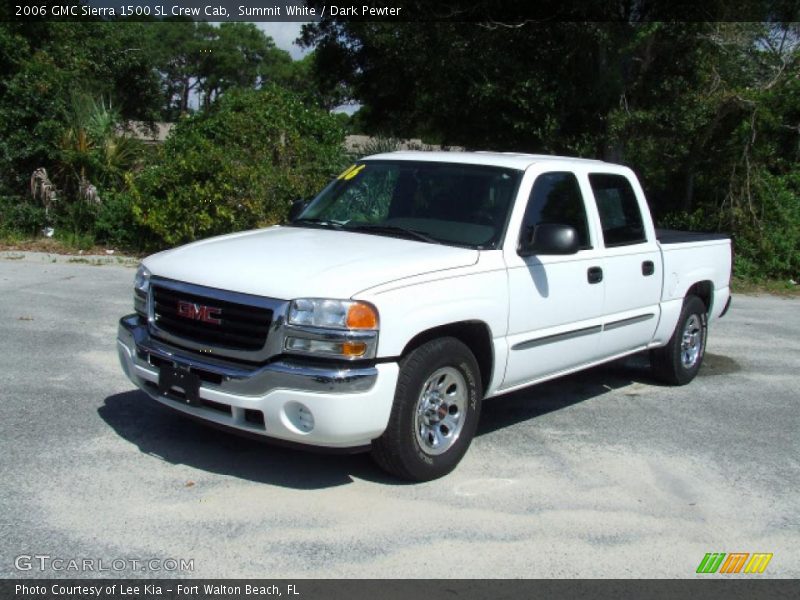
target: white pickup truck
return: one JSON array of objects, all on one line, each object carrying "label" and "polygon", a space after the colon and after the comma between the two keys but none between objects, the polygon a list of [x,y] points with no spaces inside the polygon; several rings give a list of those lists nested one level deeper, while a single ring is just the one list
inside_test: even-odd
[{"label": "white pickup truck", "polygon": [[656,378],[678,386],[693,380],[703,360],[708,324],[728,311],[732,245],[725,235],[655,231],[641,187],[631,169],[599,161],[512,153],[398,152],[365,157],[336,178],[310,203],[294,205],[288,224],[207,239],[145,258],[135,276],[135,313],[120,319],[118,353],[125,374],[152,398],[183,413],[229,429],[279,441],[346,451],[370,449],[379,466],[400,477],[420,481],[439,477],[451,471],[466,453],[477,427],[482,400],[648,349]]}]

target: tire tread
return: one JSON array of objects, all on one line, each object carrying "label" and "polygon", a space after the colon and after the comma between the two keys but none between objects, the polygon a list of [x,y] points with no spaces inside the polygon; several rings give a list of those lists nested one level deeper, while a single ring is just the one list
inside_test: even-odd
[{"label": "tire tread", "polygon": [[[700,368],[705,351],[705,345],[707,337],[706,305],[698,296],[691,295],[686,297],[675,329],[668,343],[664,346],[650,350],[651,371],[655,379],[668,385],[677,386],[688,384],[695,377]],[[704,332],[702,352],[697,365],[692,372],[685,371],[680,362],[680,345],[684,324],[690,314],[700,314]]]},{"label": "tire tread", "polygon": [[432,340],[420,346],[401,359],[400,368],[391,415],[386,429],[379,439],[373,440],[371,453],[373,460],[384,470],[402,479],[418,481],[429,479],[433,477],[421,476],[420,472],[411,469],[404,461],[399,449],[406,443],[404,430],[407,426],[402,417],[403,403],[414,397],[408,394],[416,394],[416,390],[409,389],[413,384],[414,374],[426,369],[428,365],[442,355],[452,354],[456,348],[472,358],[472,370],[476,378],[477,390],[481,389],[480,376],[476,361],[468,347],[455,337],[444,337]]}]

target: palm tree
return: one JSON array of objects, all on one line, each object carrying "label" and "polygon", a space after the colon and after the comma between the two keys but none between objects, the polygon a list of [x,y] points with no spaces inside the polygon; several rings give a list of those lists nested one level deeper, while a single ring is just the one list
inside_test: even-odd
[{"label": "palm tree", "polygon": [[102,99],[98,101],[84,94],[75,94],[71,100],[67,125],[60,141],[61,159],[55,175],[68,196],[95,205],[102,202],[96,187],[106,188],[119,185],[123,182],[125,174],[136,167],[141,157],[141,144],[118,127],[119,117],[110,104]]}]

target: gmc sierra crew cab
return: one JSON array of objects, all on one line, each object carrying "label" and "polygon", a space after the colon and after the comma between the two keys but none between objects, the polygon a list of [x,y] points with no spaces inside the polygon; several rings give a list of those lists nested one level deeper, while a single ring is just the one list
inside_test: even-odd
[{"label": "gmc sierra crew cab", "polygon": [[601,161],[516,153],[398,152],[366,157],[347,169],[308,203],[294,205],[287,224],[199,241],[145,258],[134,277],[134,313],[121,319],[118,331],[119,358],[126,376],[152,398],[178,411],[216,425],[278,441],[341,450],[370,450],[379,465],[396,476],[421,482],[450,473],[467,451],[477,427],[482,400],[631,354],[648,351],[655,377],[679,386],[693,380],[702,363],[709,324],[726,313],[730,302],[731,242],[725,235],[656,231],[639,181],[629,168]]}]

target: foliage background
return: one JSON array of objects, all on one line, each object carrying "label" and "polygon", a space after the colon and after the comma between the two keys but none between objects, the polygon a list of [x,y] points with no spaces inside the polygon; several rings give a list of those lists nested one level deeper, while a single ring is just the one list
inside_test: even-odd
[{"label": "foliage background", "polygon": [[297,97],[275,85],[260,90],[234,90],[224,96],[208,110],[181,120],[161,150],[158,160],[130,181],[135,217],[169,244],[177,244],[212,235],[273,224],[283,219],[292,199],[313,197],[341,165],[340,149],[344,135],[335,118],[323,111],[303,105]]},{"label": "foliage background", "polygon": [[[639,173],[659,225],[733,233],[737,274],[746,278],[799,278],[800,255],[800,15],[778,13],[765,2],[760,22],[681,22],[636,18],[633,10],[649,3],[615,0],[602,4],[610,18],[591,22],[472,22],[388,23],[325,20],[305,27],[302,40],[315,51],[296,62],[252,23],[227,23],[220,26],[176,20],[165,22],[0,23],[0,234],[14,239],[38,234],[47,225],[64,241],[84,248],[99,243],[144,252],[201,237],[281,221],[292,198],[310,196],[349,159],[342,146],[344,133],[366,133],[380,138],[419,137],[426,142],[471,148],[576,155],[626,163]],[[150,147],[135,143],[123,128],[130,121],[177,123],[164,146]],[[29,191],[31,172],[44,166],[54,196]],[[329,110],[348,100],[361,106],[352,118]]]}]

